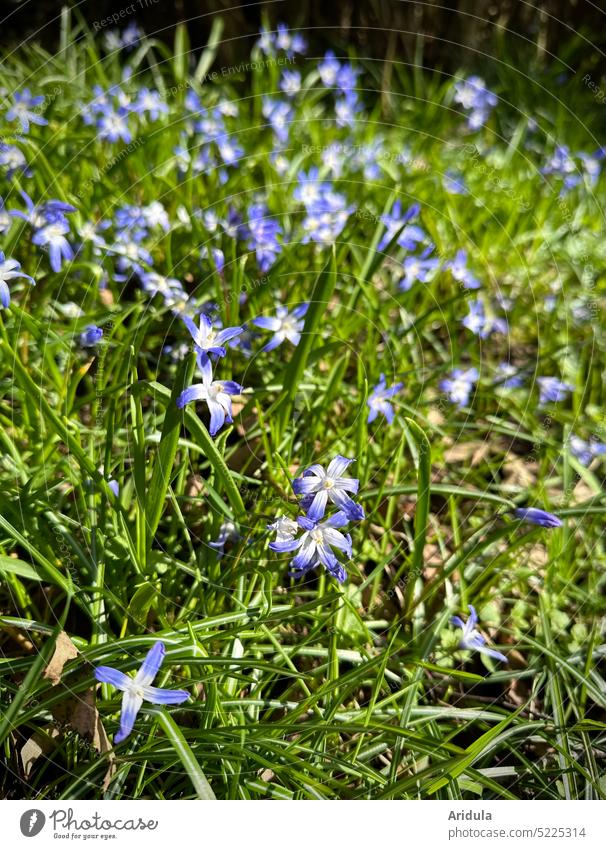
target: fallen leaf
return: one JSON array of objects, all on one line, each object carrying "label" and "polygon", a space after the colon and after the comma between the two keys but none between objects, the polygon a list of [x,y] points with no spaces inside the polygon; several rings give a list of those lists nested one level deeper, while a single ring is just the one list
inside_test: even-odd
[{"label": "fallen leaf", "polygon": [[435,427],[441,426],[445,422],[445,418],[441,412],[437,408],[433,408],[429,410],[427,415],[427,419],[430,424]]},{"label": "fallen leaf", "polygon": [[593,497],[596,493],[583,479],[579,479],[578,483],[575,485],[570,504],[578,504],[588,500]]},{"label": "fallen leaf", "polygon": [[471,466],[475,466],[482,462],[491,452],[491,447],[488,442],[480,440],[469,440],[471,441],[457,443],[447,450],[444,455],[444,458],[447,463],[468,462],[469,460]]},{"label": "fallen leaf", "polygon": [[95,694],[94,689],[90,688],[83,693],[80,697],[75,699],[75,705],[71,721],[72,727],[98,751],[103,754],[111,749],[111,745],[106,733],[96,706]]},{"label": "fallen leaf", "polygon": [[34,766],[37,760],[43,755],[48,755],[55,747],[55,738],[60,736],[59,730],[55,727],[50,725],[35,732],[25,743],[20,752],[20,757],[25,779],[29,779]]},{"label": "fallen leaf", "polygon": [[546,547],[541,543],[534,544],[528,552],[527,564],[531,566],[541,568],[546,566],[549,561],[549,555]]},{"label": "fallen leaf", "polygon": [[105,792],[116,770],[115,757],[112,747],[96,707],[95,689],[91,687],[82,693],[72,694],[66,690],[66,698],[52,707],[52,714],[63,730],[72,730],[76,732],[97,752],[108,757],[108,767],[102,785]]},{"label": "fallen leaf", "polygon": [[533,461],[529,462],[515,455],[503,463],[502,469],[504,481],[508,486],[518,486],[522,488],[527,488],[536,482],[538,469],[538,464]]},{"label": "fallen leaf", "polygon": [[66,633],[62,631],[59,634],[56,641],[53,655],[49,663],[43,673],[43,678],[50,680],[52,685],[55,686],[60,683],[65,664],[71,659],[75,658],[78,654],[78,650]]}]

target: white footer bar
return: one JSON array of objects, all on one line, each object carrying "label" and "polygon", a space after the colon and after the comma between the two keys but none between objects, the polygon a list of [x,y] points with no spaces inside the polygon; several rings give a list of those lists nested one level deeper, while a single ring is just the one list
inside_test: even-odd
[{"label": "white footer bar", "polygon": [[385,847],[425,849],[448,847],[488,849],[509,847],[521,849],[566,849],[602,849],[606,844],[606,802],[505,801],[452,803],[447,801],[302,801],[298,802],[226,801],[215,803],[188,801],[74,801],[62,802],[0,801],[0,845],[9,849],[26,846],[35,849],[73,845],[175,849],[237,847],[241,849],[319,849],[332,846],[371,849]]}]

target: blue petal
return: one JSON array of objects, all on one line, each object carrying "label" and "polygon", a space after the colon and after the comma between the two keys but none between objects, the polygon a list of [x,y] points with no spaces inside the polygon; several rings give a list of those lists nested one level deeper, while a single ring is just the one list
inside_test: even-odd
[{"label": "blue petal", "polygon": [[108,683],[120,690],[124,690],[132,681],[132,679],[124,673],[111,667],[105,666],[99,666],[94,669],[94,675],[96,680],[102,683]]},{"label": "blue petal", "polygon": [[234,381],[230,380],[221,381],[224,392],[229,395],[235,395],[243,393],[243,386]]},{"label": "blue petal", "polygon": [[301,543],[301,539],[288,539],[290,540],[277,541],[269,543],[269,548],[274,551],[280,552],[280,553],[293,551],[297,549]]},{"label": "blue petal", "polygon": [[269,352],[273,350],[281,344],[285,340],[285,335],[281,333],[275,333],[268,343],[261,349],[264,352]]},{"label": "blue petal", "polygon": [[316,556],[317,546],[312,543],[303,548],[300,553],[293,558],[291,562],[291,567],[296,571],[307,571],[312,568],[316,563]]},{"label": "blue petal", "polygon": [[340,583],[342,583],[346,580],[347,576],[347,572],[343,566],[338,560],[334,565],[327,567],[327,571]]},{"label": "blue petal", "polygon": [[164,658],[166,650],[163,643],[159,641],[149,650],[141,666],[136,675],[135,680],[138,686],[145,686],[151,684],[159,670]]},{"label": "blue petal", "polygon": [[182,408],[187,404],[206,396],[206,390],[203,384],[195,384],[182,392],[178,397],[176,403],[178,408]]},{"label": "blue petal", "polygon": [[336,455],[334,459],[329,464],[327,470],[327,475],[332,478],[337,477],[341,477],[351,463],[354,462],[354,458],[348,458],[341,455]]},{"label": "blue petal", "polygon": [[195,343],[199,334],[199,331],[195,324],[190,317],[186,315],[182,315],[181,317]]},{"label": "blue petal", "polygon": [[212,400],[208,400],[208,406],[211,416],[210,421],[209,432],[211,436],[214,436],[221,428],[225,422],[226,414],[222,406],[216,401]]},{"label": "blue petal", "polygon": [[223,345],[227,341],[231,340],[242,333],[244,329],[243,327],[230,327],[222,330],[216,335],[216,340],[219,345]]},{"label": "blue petal", "polygon": [[118,744],[128,737],[131,732],[138,712],[143,701],[141,697],[135,695],[128,691],[124,693],[122,701],[122,709],[120,719],[120,729],[114,738],[114,742]]},{"label": "blue petal", "polygon": [[514,511],[515,517],[543,527],[562,527],[562,521],[555,515],[538,508],[516,508]]},{"label": "blue petal", "polygon": [[0,301],[3,308],[8,308],[11,299],[10,296],[10,292],[8,286],[4,280],[0,280]]},{"label": "blue petal", "polygon": [[143,692],[144,699],[154,704],[179,704],[187,700],[190,694],[184,690],[176,690],[145,686]]},{"label": "blue petal", "polygon": [[348,524],[349,520],[348,516],[342,511],[338,511],[322,523],[324,527],[341,528]]},{"label": "blue petal", "polygon": [[272,331],[276,331],[280,326],[280,320],[275,317],[265,316],[261,316],[253,319],[251,323],[260,328]]},{"label": "blue petal", "polygon": [[331,499],[336,506],[345,513],[348,519],[352,521],[359,521],[363,520],[365,516],[363,508],[355,502],[341,490],[331,490],[330,495]]},{"label": "blue petal", "polygon": [[308,518],[315,522],[319,521],[324,515],[328,498],[328,494],[327,490],[323,489],[317,492],[312,500],[307,512],[308,514]]},{"label": "blue petal", "polygon": [[310,518],[306,516],[298,516],[296,520],[300,527],[307,531],[310,531],[314,529],[317,523]]},{"label": "blue petal", "polygon": [[484,647],[480,649],[481,653],[485,654],[495,659],[500,661],[507,662],[508,658],[499,651]]},{"label": "blue petal", "polygon": [[198,365],[202,373],[204,382],[209,385],[212,381],[212,364],[209,357],[205,353],[201,352],[198,358]]},{"label": "blue petal", "polygon": [[292,482],[293,492],[297,495],[305,495],[309,493],[313,493],[318,485],[319,482],[316,476],[305,476],[296,478]]}]

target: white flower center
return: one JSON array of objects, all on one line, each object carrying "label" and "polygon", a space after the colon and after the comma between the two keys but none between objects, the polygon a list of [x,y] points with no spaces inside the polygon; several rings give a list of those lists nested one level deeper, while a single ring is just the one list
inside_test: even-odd
[{"label": "white flower center", "polygon": [[287,316],[281,320],[281,324],[280,328],[283,333],[289,333],[296,332],[297,328],[297,324],[296,319],[291,316]]}]

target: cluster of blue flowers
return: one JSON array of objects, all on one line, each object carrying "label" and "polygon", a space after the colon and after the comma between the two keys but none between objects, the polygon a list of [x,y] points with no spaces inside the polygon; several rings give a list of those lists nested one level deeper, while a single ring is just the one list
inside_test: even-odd
[{"label": "cluster of blue flowers", "polygon": [[[211,304],[191,297],[179,279],[159,273],[154,267],[154,241],[180,228],[194,236],[203,228],[209,240],[194,255],[224,282],[230,273],[225,258],[236,254],[235,240],[245,244],[262,274],[270,271],[294,231],[304,244],[328,245],[339,239],[356,208],[339,189],[338,179],[359,172],[366,181],[382,177],[381,158],[390,154],[380,136],[364,146],[351,143],[362,104],[357,90],[359,70],[328,51],[315,69],[304,74],[293,66],[281,70],[278,92],[262,98],[261,111],[275,144],[268,161],[285,183],[297,174],[293,194],[302,222],[292,227],[290,217],[277,218],[269,196],[256,192],[251,203],[236,200],[222,211],[219,200],[204,210],[179,207],[173,221],[161,202],[123,204],[106,220],[80,222],[73,237],[69,218],[77,208],[56,198],[37,204],[21,190],[25,209],[6,210],[0,198],[0,232],[7,232],[16,216],[32,228],[31,243],[47,252],[52,270],[57,272],[87,249],[99,266],[109,258],[105,274],[121,284],[134,279],[149,298],[160,298],[192,339],[200,380],[182,391],[176,402],[179,409],[201,400],[208,409],[210,434],[214,437],[232,418],[232,399],[245,391],[238,382],[214,376],[229,350],[251,351],[252,327],[271,335],[260,350],[269,353],[284,344],[299,345],[309,304],[276,305],[275,314],[255,316],[247,325],[222,327]],[[162,167],[181,184],[203,176],[212,188],[226,184],[237,171],[246,150],[237,137],[238,107],[232,101],[190,91],[170,104],[157,89],[136,86],[127,68],[119,85],[93,87],[92,99],[81,105],[81,119],[103,145],[129,144],[149,125],[177,115],[180,122],[172,159]],[[301,511],[295,520],[283,515],[267,526],[276,535],[269,547],[275,552],[293,554],[289,573],[298,578],[321,566],[340,583],[347,578],[344,558],[352,558],[352,539],[346,527],[365,518],[364,509],[351,497],[358,494],[359,479],[345,475],[353,459],[338,455],[326,467],[314,463],[291,483]],[[421,225],[419,203],[406,207],[399,198],[378,218],[384,228],[377,249],[384,252],[391,244],[399,257],[397,288],[403,292],[431,281],[441,265],[464,290],[483,288],[464,249],[443,261]],[[94,676],[124,693],[117,743],[129,737],[144,699],[154,704],[180,704],[189,697],[185,690],[164,690],[151,686],[165,655],[160,642],[153,646],[134,679],[111,667],[97,666]],[[291,154],[287,148],[297,106],[319,80],[335,110],[330,119],[348,140],[321,146],[321,168]],[[542,171],[562,180],[566,192],[584,182],[595,186],[606,151],[572,154],[566,146],[558,146]],[[508,332],[505,301],[481,293],[469,301],[462,325],[481,339]],[[454,100],[466,113],[469,130],[479,130],[487,121],[498,100],[475,75],[454,84]],[[18,125],[22,135],[48,123],[43,115],[45,98],[25,88],[15,94],[4,118]],[[307,49],[304,39],[281,23],[275,32],[263,31],[256,48],[269,58],[282,54],[292,62]],[[405,384],[398,381],[389,385],[383,372],[367,399],[369,425],[381,416],[390,425],[395,419],[394,400]],[[456,367],[439,385],[453,404],[467,408],[480,376],[477,367]],[[504,662],[507,657],[489,646],[478,628],[478,614],[470,604],[467,621],[455,615],[451,623],[462,630],[459,646]],[[562,402],[575,387],[554,376],[538,376],[539,405]],[[0,253],[0,303],[5,310],[10,304],[9,282],[19,277],[34,283],[15,260]],[[20,147],[1,142],[0,163],[8,177],[32,176]],[[606,456],[606,444],[570,435],[569,450],[584,466]],[[513,518],[552,530],[563,525],[558,517],[537,507],[514,507]],[[143,36],[133,23],[122,32],[106,32],[106,50],[131,50]],[[497,368],[496,385],[506,391],[522,387],[525,379],[517,367],[503,361]],[[225,521],[212,545],[221,557],[227,544],[240,538],[235,524]],[[95,348],[103,339],[103,329],[86,323],[78,337],[82,348]],[[444,174],[444,189],[455,196],[468,194],[463,177],[455,170]],[[116,498],[119,493],[118,482],[111,478],[107,481]],[[408,153],[390,161],[402,166]],[[175,344],[172,352],[181,357],[182,346]]]},{"label": "cluster of blue flowers", "polygon": [[307,243],[311,240],[322,244],[329,244],[334,243],[343,230],[349,217],[354,212],[354,207],[348,204],[346,198],[334,190],[332,183],[320,180],[318,168],[314,166],[307,174],[303,171],[299,173],[297,186],[294,191],[294,199],[304,204],[306,215],[302,224],[304,233],[302,243]]},{"label": "cluster of blue flowers", "polygon": [[6,177],[10,179],[16,174],[20,174],[27,177],[32,176],[32,172],[28,165],[25,155],[18,146],[4,142],[0,142],[0,167],[5,168]]},{"label": "cluster of blue flowers", "polygon": [[606,155],[606,148],[601,148],[591,154],[581,151],[575,154],[571,153],[569,147],[565,145],[558,145],[542,170],[542,174],[555,176],[563,181],[562,194],[585,182],[591,188],[596,184],[601,172],[601,164]]},{"label": "cluster of blue flowers", "polygon": [[20,125],[22,133],[28,134],[30,130],[30,124],[35,124],[39,126],[47,125],[48,121],[40,114],[41,107],[45,101],[45,97],[41,95],[33,96],[28,88],[24,88],[23,90],[15,92],[13,96],[13,103],[5,115],[6,120],[11,121],[18,121]]},{"label": "cluster of blue flowers", "polygon": [[297,54],[304,55],[307,49],[307,45],[305,40],[301,34],[297,33],[291,33],[285,23],[278,23],[275,31],[268,30],[264,27],[261,28],[260,35],[257,45],[261,52],[270,57],[273,57],[280,53],[284,53],[288,58],[293,59]]},{"label": "cluster of blue flowers", "polygon": [[[440,389],[447,394],[451,402],[461,407],[468,407],[470,396],[479,377],[479,371],[474,367],[466,369],[455,368],[449,376],[440,382]],[[548,376],[535,379],[539,389],[539,402],[540,406],[565,400],[569,393],[574,390],[574,386],[556,377]],[[499,388],[512,389],[523,387],[524,383],[522,372],[510,363],[500,363],[497,369],[497,375],[495,383]]]},{"label": "cluster of blue flowers", "polygon": [[606,443],[602,443],[595,439],[585,440],[576,435],[572,434],[568,442],[570,451],[574,457],[578,459],[581,464],[588,467],[595,459],[606,457]]},{"label": "cluster of blue flowers", "polygon": [[265,273],[270,269],[281,249],[277,236],[281,234],[282,229],[278,221],[272,217],[264,204],[253,204],[248,211],[248,218],[244,233],[248,240],[248,248],[255,251],[258,266],[261,272]]},{"label": "cluster of blue flowers", "polygon": [[[432,255],[436,246],[430,242],[424,230],[417,222],[421,209],[419,204],[414,204],[403,213],[401,201],[396,200],[393,205],[391,211],[379,217],[385,229],[378,246],[378,250],[384,250],[395,240],[398,247],[407,252],[416,251],[423,242],[427,244],[420,253],[406,256],[399,265],[405,273],[399,281],[398,288],[402,291],[409,291],[415,282],[428,283],[441,264],[440,258]],[[450,272],[452,278],[465,289],[478,289],[482,284],[468,267],[467,251],[459,249],[452,260],[446,260],[443,265],[444,269]],[[498,319],[494,330],[499,328]],[[475,310],[481,309],[476,306]]]},{"label": "cluster of blue flowers", "polygon": [[317,68],[322,84],[327,88],[332,89],[336,92],[335,109],[335,122],[338,127],[350,127],[354,124],[356,115],[362,108],[355,88],[360,71],[347,62],[342,62],[336,59],[334,52],[330,50],[325,55],[323,61],[319,63]]},{"label": "cluster of blue flowers", "polygon": [[104,44],[105,48],[108,52],[112,52],[124,50],[128,51],[134,49],[140,42],[144,34],[136,22],[130,22],[122,31],[115,29],[109,29],[104,34]]},{"label": "cluster of blue flowers", "polygon": [[190,91],[185,98],[184,105],[187,112],[184,132],[181,136],[180,142],[174,149],[176,167],[184,179],[189,176],[214,173],[221,185],[227,182],[229,175],[229,168],[236,168],[245,151],[236,140],[235,127],[229,127],[225,122],[238,116],[237,104],[223,98],[212,108],[205,107],[196,92]]},{"label": "cluster of blue flowers", "polygon": [[37,206],[25,192],[20,193],[26,205],[26,211],[12,210],[10,214],[27,222],[33,230],[32,243],[37,246],[45,249],[48,253],[51,267],[54,272],[59,272],[66,261],[70,261],[74,256],[74,250],[66,238],[70,231],[70,225],[67,215],[76,212],[76,208],[68,203],[54,199]]},{"label": "cluster of blue flowers", "polygon": [[474,75],[456,82],[454,86],[454,100],[468,113],[467,122],[470,130],[477,130],[485,124],[498,101],[496,95],[485,87],[484,80],[478,76]]},{"label": "cluster of blue flowers", "polygon": [[232,423],[232,396],[239,395],[244,391],[241,385],[231,380],[214,380],[213,375],[213,364],[211,358],[217,359],[225,357],[226,353],[225,343],[234,339],[242,333],[243,327],[237,326],[221,329],[215,327],[207,314],[201,313],[198,328],[191,318],[184,315],[183,320],[193,340],[197,366],[201,372],[202,382],[193,385],[182,392],[177,399],[177,407],[182,408],[193,401],[202,401],[206,403],[210,414],[209,432],[213,437],[226,422]]},{"label": "cluster of blue flowers", "polygon": [[469,314],[461,321],[464,326],[480,338],[485,339],[494,332],[505,334],[508,332],[508,325],[506,319],[489,314],[487,314],[485,304],[483,300],[479,298],[468,302]]},{"label": "cluster of blue flowers", "polygon": [[[342,563],[335,554],[333,548],[343,553],[349,558],[353,557],[351,535],[340,532],[350,521],[361,521],[364,517],[364,509],[349,496],[358,492],[359,480],[343,475],[353,460],[337,454],[325,470],[321,464],[314,464],[306,469],[301,476],[293,480],[293,490],[300,499],[300,505],[307,515],[298,515],[296,522],[283,515],[267,527],[276,533],[276,540],[270,543],[270,549],[280,553],[297,551],[291,562],[291,575],[299,578],[321,564],[339,582],[345,581],[347,574]],[[329,502],[337,510],[325,519],[325,513]]]},{"label": "cluster of blue flowers", "polygon": [[451,402],[461,407],[467,407],[469,403],[469,399],[477,381],[479,376],[479,371],[474,367],[466,369],[455,368],[449,376],[440,382],[440,389],[447,394]]}]

